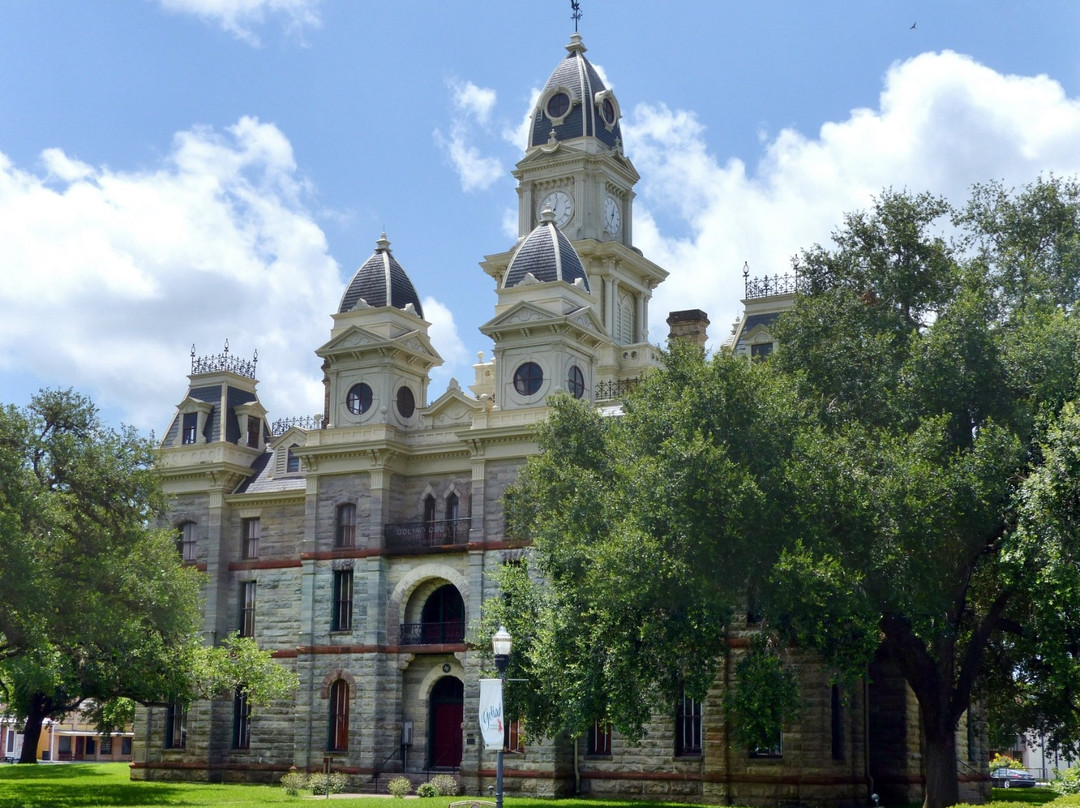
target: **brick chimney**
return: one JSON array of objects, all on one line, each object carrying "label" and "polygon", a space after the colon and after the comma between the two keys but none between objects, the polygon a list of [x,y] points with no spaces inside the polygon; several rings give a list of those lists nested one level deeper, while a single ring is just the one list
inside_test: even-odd
[{"label": "brick chimney", "polygon": [[671,312],[666,320],[669,327],[669,341],[676,339],[685,339],[704,348],[707,340],[707,329],[710,323],[707,315],[704,311],[697,309]]}]

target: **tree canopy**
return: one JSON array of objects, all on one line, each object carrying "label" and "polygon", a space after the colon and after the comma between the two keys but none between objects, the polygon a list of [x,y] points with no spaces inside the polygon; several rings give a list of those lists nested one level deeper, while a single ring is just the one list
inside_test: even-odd
[{"label": "tree canopy", "polygon": [[[1075,403],[1080,372],[1080,185],[1050,176],[1014,192],[995,183],[977,187],[961,210],[932,195],[885,191],[869,210],[847,215],[830,244],[803,251],[798,263],[801,288],[793,307],[773,325],[779,349],[764,363],[676,344],[626,401],[622,417],[605,418],[565,398],[539,433],[541,453],[527,463],[508,506],[514,530],[535,543],[529,567],[505,571],[508,600],[491,608],[516,636],[514,663],[530,684],[520,706],[537,731],[581,730],[595,719],[608,720],[631,737],[639,737],[652,709],[670,712],[682,688],[700,696],[716,674],[733,610],[753,606],[765,635],[820,653],[839,681],[854,681],[874,657],[893,661],[917,696],[925,738],[926,808],[957,802],[955,728],[975,699],[983,699],[1014,728],[1045,730],[1053,744],[1072,747],[1080,736],[1080,633],[1071,617],[1079,607],[1080,422]],[[761,662],[745,683],[775,680],[776,667]],[[746,696],[758,716],[790,717]]]},{"label": "tree canopy", "polygon": [[128,715],[115,701],[124,698],[143,703],[184,700],[237,687],[253,689],[254,701],[292,689],[293,677],[247,641],[232,640],[222,649],[206,649],[201,642],[200,572],[181,563],[171,531],[152,528],[165,503],[154,464],[154,446],[130,428],[106,429],[89,399],[69,391],[43,391],[23,410],[11,405],[0,409],[0,698],[10,712],[27,718],[23,760],[33,762],[43,718],[61,716],[82,705],[93,705],[93,717],[104,727]]}]

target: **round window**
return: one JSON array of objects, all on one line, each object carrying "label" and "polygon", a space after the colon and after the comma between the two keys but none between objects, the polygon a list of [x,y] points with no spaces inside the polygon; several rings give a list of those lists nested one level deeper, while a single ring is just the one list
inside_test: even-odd
[{"label": "round window", "polygon": [[610,98],[605,98],[602,103],[601,108],[601,113],[604,120],[609,126],[614,123],[616,119],[616,113],[614,104]]},{"label": "round window", "polygon": [[534,395],[540,388],[543,381],[543,372],[539,365],[533,362],[526,362],[519,366],[515,372],[514,377],[514,388],[520,395],[527,396]]},{"label": "round window", "polygon": [[408,386],[403,386],[398,389],[396,403],[399,414],[404,418],[408,419],[415,413],[415,399],[412,391]]},{"label": "round window", "polygon": [[585,390],[584,374],[578,366],[574,365],[569,370],[567,382],[568,390],[573,397],[579,399],[583,397]]},{"label": "round window", "polygon": [[359,383],[350,388],[346,398],[346,403],[349,411],[354,414],[361,414],[366,412],[371,406],[373,399],[372,389],[365,383]]},{"label": "round window", "polygon": [[570,108],[570,98],[567,93],[560,91],[552,95],[548,100],[546,107],[548,117],[553,120],[560,119],[566,115]]}]

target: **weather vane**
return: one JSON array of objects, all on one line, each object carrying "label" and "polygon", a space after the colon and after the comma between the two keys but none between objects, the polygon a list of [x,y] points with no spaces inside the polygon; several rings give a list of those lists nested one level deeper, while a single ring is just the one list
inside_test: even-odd
[{"label": "weather vane", "polygon": [[570,0],[570,3],[572,11],[571,17],[575,25],[575,33],[578,33],[578,23],[581,18],[582,14],[580,9],[579,0]]}]

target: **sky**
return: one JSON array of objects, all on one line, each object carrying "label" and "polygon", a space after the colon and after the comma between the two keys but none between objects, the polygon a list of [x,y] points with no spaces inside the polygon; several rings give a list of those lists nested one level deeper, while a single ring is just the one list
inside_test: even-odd
[{"label": "sky", "polygon": [[[325,0],[6,0],[0,4],[0,403],[25,405],[39,388],[72,388],[93,398],[108,421],[162,434],[186,391],[191,352],[258,358],[259,394],[272,419],[321,412],[320,361],[313,352],[326,341],[345,286],[384,230],[422,300],[433,343],[446,362],[432,373],[431,401],[455,378],[467,387],[477,355],[493,346],[476,328],[493,316],[496,290],[477,263],[514,245],[517,199],[511,170],[525,152],[524,120],[573,32],[569,1]],[[592,60],[620,101],[625,150],[642,177],[634,204],[634,244],[671,274],[653,294],[650,341],[664,342],[666,312],[697,307],[709,313],[712,345],[720,345],[740,310],[745,262],[753,275],[784,273],[799,250],[826,243],[845,213],[867,207],[884,188],[933,192],[961,205],[973,184],[995,180],[1016,188],[1042,175],[1080,175],[1080,5],[1075,2],[792,0],[748,4],[715,0],[581,0],[580,31]]]}]

